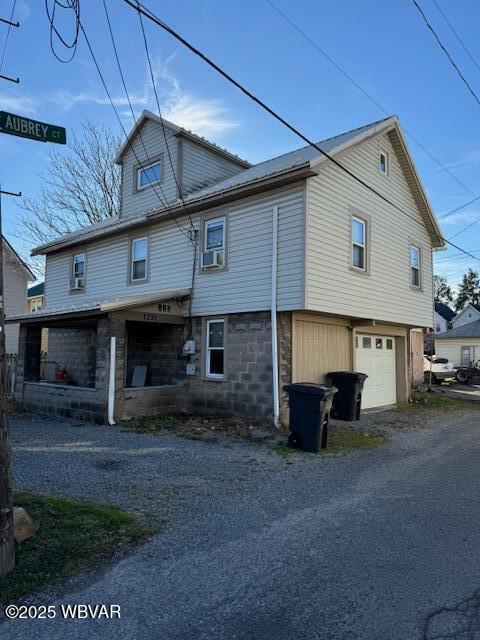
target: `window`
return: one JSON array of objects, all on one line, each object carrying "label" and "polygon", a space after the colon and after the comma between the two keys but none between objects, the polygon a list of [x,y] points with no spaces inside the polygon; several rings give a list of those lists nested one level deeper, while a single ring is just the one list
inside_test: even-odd
[{"label": "window", "polygon": [[366,271],[366,222],[358,218],[354,217],[352,219],[352,266],[357,269]]},{"label": "window", "polygon": [[146,280],[147,276],[148,239],[149,238],[138,238],[131,241],[131,263],[130,280],[133,282]]},{"label": "window", "polygon": [[137,190],[141,190],[153,184],[157,183],[161,181],[162,174],[161,167],[161,162],[159,161],[154,163],[137,168]]},{"label": "window", "polygon": [[217,218],[205,221],[204,232],[204,251],[202,255],[202,267],[205,269],[215,267],[220,267],[224,266],[225,260],[225,218]]},{"label": "window", "polygon": [[211,320],[207,321],[206,352],[206,373],[207,377],[220,379],[224,377],[224,320]]},{"label": "window", "polygon": [[72,260],[72,268],[70,284],[70,289],[73,291],[80,291],[84,289],[85,285],[85,278],[86,262],[85,253],[75,254]]},{"label": "window", "polygon": [[416,287],[420,287],[421,282],[420,273],[420,250],[418,247],[411,245],[410,250],[410,256],[411,278],[411,285]]},{"label": "window", "polygon": [[392,350],[393,348],[393,340],[391,339],[386,339],[386,349],[388,350]]},{"label": "window", "polygon": [[381,338],[376,338],[375,343],[376,349],[382,349],[383,347],[383,339]]},{"label": "window", "polygon": [[370,349],[371,347],[371,338],[369,337],[363,337],[362,341],[362,345],[364,349]]},{"label": "window", "polygon": [[34,312],[42,310],[42,299],[40,298],[35,299],[35,298],[31,300],[31,312]]},{"label": "window", "polygon": [[384,174],[388,175],[389,168],[388,163],[389,165],[389,158],[388,153],[384,151],[380,151],[379,156],[379,171]]}]

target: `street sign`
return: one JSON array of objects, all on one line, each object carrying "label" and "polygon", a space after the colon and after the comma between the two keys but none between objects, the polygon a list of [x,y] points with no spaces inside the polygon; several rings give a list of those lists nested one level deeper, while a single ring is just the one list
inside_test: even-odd
[{"label": "street sign", "polygon": [[62,144],[66,144],[66,129],[58,126],[45,123],[3,111],[0,111],[0,132],[27,138],[38,141]]}]

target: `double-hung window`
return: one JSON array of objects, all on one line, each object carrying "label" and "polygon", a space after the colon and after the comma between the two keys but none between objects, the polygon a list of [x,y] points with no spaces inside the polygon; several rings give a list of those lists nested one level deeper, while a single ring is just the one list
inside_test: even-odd
[{"label": "double-hung window", "polygon": [[159,161],[146,165],[137,168],[137,190],[141,190],[153,184],[160,182],[162,177],[162,168],[161,163],[162,162]]},{"label": "double-hung window", "polygon": [[411,276],[410,274],[411,281],[411,285],[415,287],[421,287],[421,262],[420,249],[412,244],[410,247],[410,268]]},{"label": "double-hung window", "polygon": [[367,239],[366,228],[367,224],[366,221],[354,216],[352,219],[352,227],[351,231],[352,235],[352,267],[359,270],[366,271],[367,267]]},{"label": "double-hung window", "polygon": [[207,320],[206,329],[206,376],[210,378],[221,379],[224,377],[224,330],[225,324],[224,320],[216,320]]},{"label": "double-hung window", "polygon": [[71,286],[70,285],[71,290],[83,290],[85,286],[85,282],[86,260],[85,253],[74,254],[72,261]]},{"label": "double-hung window", "polygon": [[221,217],[205,221],[204,232],[204,250],[202,256],[202,267],[205,269],[225,266],[225,218]]},{"label": "double-hung window", "polygon": [[130,281],[133,282],[143,281],[147,279],[148,259],[148,237],[143,237],[141,238],[136,238],[131,241],[131,253],[130,276]]},{"label": "double-hung window", "polygon": [[388,175],[389,171],[389,156],[387,152],[381,150],[379,154],[379,172],[385,175]]}]

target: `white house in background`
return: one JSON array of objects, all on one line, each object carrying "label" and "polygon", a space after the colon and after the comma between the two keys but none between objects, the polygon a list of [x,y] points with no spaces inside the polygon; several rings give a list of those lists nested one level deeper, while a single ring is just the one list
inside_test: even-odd
[{"label": "white house in background", "polygon": [[[101,422],[147,414],[187,410],[232,414],[263,421],[288,416],[283,385],[293,381],[325,382],[328,371],[350,370],[368,373],[363,396],[364,409],[408,401],[413,361],[424,356],[420,330],[432,327],[434,312],[432,289],[432,251],[445,244],[395,115],[317,143],[344,166],[384,196],[384,200],[336,166],[313,146],[304,147],[253,166],[200,137],[145,111],[115,159],[122,169],[121,208],[119,216],[67,235],[34,250],[46,256],[44,309],[10,319],[21,323],[16,397],[29,408]],[[49,327],[48,367],[40,367],[41,328]]]},{"label": "white house in background", "polygon": [[[36,279],[34,275],[26,264],[20,257],[7,240],[3,237],[3,262],[4,284],[5,312],[6,316],[23,313],[27,310],[27,291],[28,283]],[[7,324],[5,328],[5,345],[7,354],[16,354],[18,350],[19,322],[14,324]]]},{"label": "white house in background", "polygon": [[480,360],[480,320],[476,320],[452,329],[442,334],[435,336],[435,352],[437,356],[446,358],[450,361],[454,363],[455,367],[465,367]]},{"label": "white house in background", "polygon": [[452,328],[456,329],[464,325],[475,321],[480,319],[480,307],[472,304],[469,305],[459,312],[452,322]]},{"label": "white house in background", "polygon": [[439,302],[435,302],[434,328],[433,326],[434,333],[443,333],[450,329],[453,321],[455,317],[455,312],[447,305],[443,303]]}]

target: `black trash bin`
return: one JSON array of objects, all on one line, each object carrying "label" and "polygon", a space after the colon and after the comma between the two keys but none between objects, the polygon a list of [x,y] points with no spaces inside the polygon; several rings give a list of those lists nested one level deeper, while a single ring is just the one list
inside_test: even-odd
[{"label": "black trash bin", "polygon": [[366,374],[355,372],[340,371],[338,372],[331,372],[327,374],[328,377],[339,391],[334,397],[331,416],[335,418],[347,421],[354,421],[360,419],[361,402],[363,387],[364,383],[368,376]]},{"label": "black trash bin", "polygon": [[322,448],[326,448],[327,442],[328,421],[334,395],[337,390],[333,387],[311,383],[295,383],[286,385],[284,389],[288,393],[290,410],[289,427],[290,431],[289,442],[290,446],[310,452],[317,452]]}]

